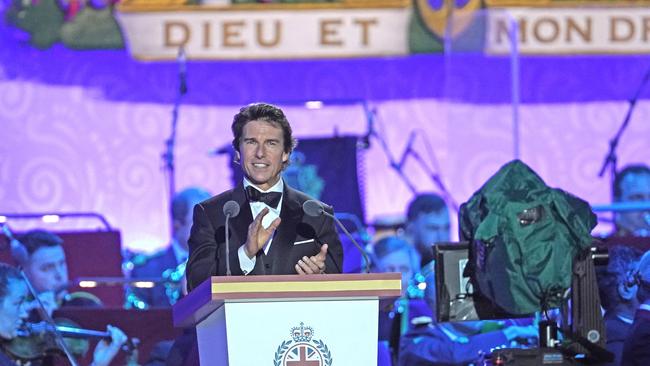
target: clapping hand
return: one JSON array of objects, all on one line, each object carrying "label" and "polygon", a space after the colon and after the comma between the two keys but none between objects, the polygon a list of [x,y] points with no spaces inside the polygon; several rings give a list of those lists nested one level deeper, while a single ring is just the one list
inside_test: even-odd
[{"label": "clapping hand", "polygon": [[267,206],[259,213],[253,222],[249,225],[247,239],[243,249],[249,258],[253,258],[262,248],[268,241],[269,239],[280,224],[281,220],[279,217],[272,221],[268,228],[265,229],[262,224],[262,221],[265,215],[269,213],[269,209]]}]

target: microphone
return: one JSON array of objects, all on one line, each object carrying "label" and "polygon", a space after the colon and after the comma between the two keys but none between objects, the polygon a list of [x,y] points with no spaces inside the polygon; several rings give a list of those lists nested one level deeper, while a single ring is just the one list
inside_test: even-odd
[{"label": "microphone", "polygon": [[304,212],[309,216],[315,217],[319,217],[323,215],[332,218],[336,222],[339,227],[346,235],[352,242],[359,251],[363,258],[365,263],[365,273],[370,273],[370,261],[367,254],[354,238],[348,231],[338,218],[326,211],[326,210],[332,210],[332,207],[316,200],[308,200],[303,203],[302,207]]},{"label": "microphone", "polygon": [[186,56],[183,45],[181,46],[178,53],[177,57],[177,61],[179,68],[179,92],[181,96],[187,93],[187,79]]},{"label": "microphone", "polygon": [[237,217],[240,211],[240,207],[238,203],[232,200],[231,200],[227,202],[226,203],[223,208],[224,215],[228,216],[231,218]]},{"label": "microphone", "polygon": [[325,208],[332,209],[332,207],[318,201],[314,200],[308,200],[303,203],[302,207],[304,212],[309,216],[314,217],[318,217],[326,213]]},{"label": "microphone", "polygon": [[231,277],[230,261],[229,246],[229,219],[235,217],[239,214],[240,210],[240,206],[236,201],[230,200],[225,203],[223,207],[223,212],[226,217],[225,224],[225,229],[226,261],[226,275]]},{"label": "microphone", "polygon": [[399,162],[397,165],[400,168],[402,168],[405,162],[408,155],[411,151],[412,146],[415,138],[415,131],[411,131],[408,142]]},{"label": "microphone", "polygon": [[24,245],[18,240],[14,237],[12,233],[7,224],[2,224],[2,231],[9,241],[10,251],[12,257],[19,265],[23,265],[28,261],[29,257],[28,251]]}]

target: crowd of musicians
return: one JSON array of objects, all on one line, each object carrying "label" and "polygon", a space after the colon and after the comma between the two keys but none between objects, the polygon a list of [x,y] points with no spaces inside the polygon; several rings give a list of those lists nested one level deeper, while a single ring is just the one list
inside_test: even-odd
[{"label": "crowd of musicians", "polygon": [[[311,216],[303,212],[303,204],[311,198],[287,185],[280,176],[296,143],[289,123],[280,108],[260,103],[244,107],[234,118],[232,125],[235,159],[244,172],[244,179],[233,189],[214,196],[200,188],[188,188],[175,195],[172,204],[173,235],[167,248],[152,255],[136,255],[128,258],[124,267],[129,278],[158,278],[162,281],[152,288],[127,287],[125,307],[143,310],[170,306],[211,275],[306,274],[342,273],[344,255],[341,240],[329,215]],[[481,321],[461,323],[438,323],[435,317],[435,293],[432,245],[450,240],[450,214],[444,199],[432,192],[415,195],[405,211],[404,220],[387,224],[365,245],[374,272],[402,272],[402,298],[381,305],[378,356],[380,365],[463,365],[476,362],[478,356],[502,345],[534,346],[539,332],[533,321]],[[46,323],[57,309],[68,307],[102,307],[101,300],[87,294],[68,293],[69,279],[63,241],[54,233],[36,228],[17,236],[12,243],[15,264],[0,264],[0,366],[22,364],[56,364],[73,345],[61,346],[53,335],[56,352],[36,352],[27,357],[16,351],[21,339],[48,332],[47,325],[39,332],[34,324]],[[614,213],[614,229],[609,238],[609,263],[597,271],[609,350],[616,354],[612,365],[649,365],[650,359],[650,255],[643,252],[643,245],[617,245],[617,238],[650,238],[650,211],[637,210]],[[650,202],[650,168],[642,163],[627,166],[619,171],[612,187],[614,202]],[[197,365],[194,331],[188,330],[175,340],[162,340],[155,353],[129,362],[153,365]],[[128,350],[128,336],[119,328],[106,324],[105,336],[92,350],[92,365],[109,365],[121,350]],[[230,202],[237,205],[237,212],[230,215],[230,251],[225,251],[223,229]],[[322,205],[324,211],[333,215],[330,206]],[[314,245],[293,245],[312,240]],[[30,285],[37,295],[35,299],[29,291]],[[305,226],[312,237],[305,236]]]}]

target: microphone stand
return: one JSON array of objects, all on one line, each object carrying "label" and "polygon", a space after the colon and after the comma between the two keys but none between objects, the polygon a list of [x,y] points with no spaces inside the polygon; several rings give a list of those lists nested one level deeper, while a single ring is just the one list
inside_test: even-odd
[{"label": "microphone stand", "polygon": [[[171,130],[169,137],[165,141],[165,151],[161,156],[164,164],[163,168],[167,172],[168,184],[168,206],[171,212],[172,201],[175,194],[175,175],[174,152],[175,143],[176,139],[177,125],[179,110],[182,98],[187,93],[186,72],[185,66],[186,58],[184,49],[181,45],[177,59],[179,66],[179,87],[176,96],[172,113]],[[173,237],[173,218],[170,224],[170,228]]]},{"label": "microphone stand", "polygon": [[346,220],[352,222],[355,227],[358,234],[362,242],[367,243],[371,241],[371,238],[361,221],[355,214],[346,212],[336,212],[335,215],[339,220]]},{"label": "microphone stand", "polygon": [[360,246],[354,238],[340,221],[336,216],[331,214],[323,209],[322,214],[334,220],[339,227],[347,236],[352,242],[360,252],[363,258],[365,263],[365,268],[364,266],[365,273],[370,273],[370,260],[364,249]]},{"label": "microphone stand", "polygon": [[374,118],[375,120],[376,109],[370,107],[367,101],[363,99],[362,103],[363,109],[366,117],[367,127],[367,131],[364,136],[359,139],[358,142],[357,147],[363,149],[370,149],[370,137],[375,133],[374,126]]},{"label": "microphone stand", "polygon": [[433,172],[431,168],[427,165],[423,159],[417,151],[411,149],[408,151],[425,171],[436,185],[442,194],[445,200],[453,209],[457,214],[459,210],[458,205],[442,181],[439,174]]},{"label": "microphone stand", "polygon": [[231,217],[231,216],[230,212],[226,215],[225,222],[225,242],[226,248],[225,246],[226,258],[226,276],[230,276],[232,275],[230,265],[230,252],[229,245],[230,247],[229,234],[229,221]]},{"label": "microphone stand", "polygon": [[[405,174],[402,168],[402,164],[396,162],[390,151],[390,150],[384,138],[376,131],[371,130],[368,134],[368,138],[374,136],[378,140],[380,145],[386,156],[389,161],[389,165],[398,175],[407,186],[412,193],[416,195],[417,191],[415,187]],[[375,111],[370,111],[370,113],[374,120]],[[403,153],[406,154],[408,149]]]},{"label": "microphone stand", "polygon": [[604,173],[609,165],[611,173],[612,187],[617,173],[617,156],[616,151],[620,138],[630,122],[631,116],[642,91],[650,78],[650,68],[649,68],[643,78],[641,83],[632,99],[630,101],[626,115],[616,134],[609,142],[609,150],[605,158],[602,166],[597,177],[603,177]]},{"label": "microphone stand", "polygon": [[[429,176],[436,185],[444,197],[445,201],[453,208],[455,212],[459,211],[457,204],[442,181],[439,174],[434,173],[431,168],[427,165],[422,157],[408,144],[406,149],[402,154],[400,162],[396,162],[390,151],[386,142],[378,132],[371,130],[368,137],[373,136],[378,140],[381,147],[388,159],[390,167],[395,170],[402,180],[413,194],[417,194],[416,188],[403,171],[403,165],[409,155],[412,155]],[[374,115],[374,111],[369,112]]]}]

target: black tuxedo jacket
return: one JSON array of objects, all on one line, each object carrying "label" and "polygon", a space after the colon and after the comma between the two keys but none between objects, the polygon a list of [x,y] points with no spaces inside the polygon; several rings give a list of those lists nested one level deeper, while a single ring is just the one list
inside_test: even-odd
[{"label": "black tuxedo jacket", "polygon": [[[332,219],[326,216],[312,217],[304,214],[301,204],[312,198],[290,187],[285,182],[280,216],[281,222],[274,235],[268,256],[261,249],[257,255],[255,266],[251,274],[271,275],[288,274],[296,274],[295,265],[304,255],[309,257],[318,253],[322,244],[328,243],[328,255],[326,261],[326,273],[341,273],[343,258],[343,250]],[[243,275],[240,265],[237,250],[245,243],[249,226],[253,220],[251,210],[242,183],[234,189],[227,191],[194,206],[193,223],[189,240],[189,258],[186,271],[189,291],[194,288],[211,276],[216,275],[226,275],[225,234],[225,217],[222,206],[232,199],[240,205],[240,213],[235,217],[230,219],[230,268],[233,275]]]}]

